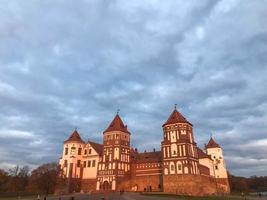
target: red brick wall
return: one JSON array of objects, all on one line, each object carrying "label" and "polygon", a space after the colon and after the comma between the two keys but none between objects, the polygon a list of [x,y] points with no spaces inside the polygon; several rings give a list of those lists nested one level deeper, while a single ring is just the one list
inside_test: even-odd
[{"label": "red brick wall", "polygon": [[229,194],[230,192],[230,187],[228,179],[224,178],[217,178],[216,181],[217,185],[218,193],[225,193]]},{"label": "red brick wall", "polygon": [[[121,181],[118,186],[118,190],[123,189],[126,191],[144,191],[145,187],[147,189],[145,190],[150,190],[150,185],[152,191],[162,191],[162,184],[163,186],[162,180],[162,176],[160,175],[151,175],[147,176],[132,176],[131,179],[125,181]],[[160,189],[159,187],[160,184]],[[136,189],[138,190],[135,190]]]},{"label": "red brick wall", "polygon": [[215,194],[216,192],[216,184],[214,178],[198,175],[164,175],[163,178],[164,192],[168,193],[172,193],[184,195],[188,195],[199,196]]},{"label": "red brick wall", "polygon": [[203,165],[199,164],[199,170],[201,175],[211,176],[210,175],[210,169],[207,167]]},{"label": "red brick wall", "polygon": [[97,180],[95,179],[82,179],[81,184],[81,190],[84,192],[95,191],[96,189],[96,184]]}]

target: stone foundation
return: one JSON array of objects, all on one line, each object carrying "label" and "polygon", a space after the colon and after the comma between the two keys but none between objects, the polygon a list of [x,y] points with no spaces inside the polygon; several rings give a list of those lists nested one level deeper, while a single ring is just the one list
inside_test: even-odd
[{"label": "stone foundation", "polygon": [[163,178],[164,192],[169,193],[171,193],[183,195],[202,196],[207,195],[213,195],[217,193],[216,184],[215,179],[207,176],[197,175],[164,175]]},{"label": "stone foundation", "polygon": [[[220,194],[230,194],[230,189],[228,179],[216,179],[208,176],[200,175],[191,175],[165,175],[164,176],[158,175],[136,176],[129,177],[122,179],[117,179],[117,184],[116,190],[133,191],[144,192],[142,191],[162,192],[183,195],[202,196]],[[83,191],[84,192],[96,191],[96,179],[69,179],[67,184],[65,186],[57,188],[57,194],[77,192]]]}]

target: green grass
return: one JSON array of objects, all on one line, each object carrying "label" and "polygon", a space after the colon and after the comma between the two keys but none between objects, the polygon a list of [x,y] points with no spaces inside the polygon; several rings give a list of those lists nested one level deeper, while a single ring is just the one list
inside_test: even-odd
[{"label": "green grass", "polygon": [[[0,197],[0,200],[35,200],[37,199],[37,195],[25,195],[27,196],[16,197],[18,196],[10,197]],[[40,196],[40,199],[43,200],[43,196]],[[49,195],[46,197],[51,197],[54,195]]]},{"label": "green grass", "polygon": [[24,196],[19,198],[17,197],[0,197],[0,200],[36,200],[37,198],[37,196]]},{"label": "green grass", "polygon": [[220,196],[206,196],[200,197],[188,196],[184,196],[172,194],[144,194],[142,195],[155,196],[159,197],[174,198],[188,200],[239,200],[243,199],[241,197],[229,196],[222,197]]}]

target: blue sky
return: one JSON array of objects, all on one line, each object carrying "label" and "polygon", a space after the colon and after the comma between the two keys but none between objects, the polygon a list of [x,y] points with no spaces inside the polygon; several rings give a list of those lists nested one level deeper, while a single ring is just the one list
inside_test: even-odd
[{"label": "blue sky", "polygon": [[114,116],[118,108],[122,117],[132,134],[132,145],[142,150],[159,149],[162,138],[162,126],[176,103],[179,110],[194,126],[195,139],[201,148],[212,134],[217,142],[223,147],[227,165],[231,173],[244,176],[259,175],[267,175],[267,51],[266,0],[225,0],[151,1],[59,0],[26,0],[2,0],[0,4],[0,158],[0,167],[7,168],[16,165],[28,165],[33,168],[44,162],[57,161],[62,151],[62,143],[76,127],[86,141],[89,138],[98,142],[102,141],[102,133]]}]

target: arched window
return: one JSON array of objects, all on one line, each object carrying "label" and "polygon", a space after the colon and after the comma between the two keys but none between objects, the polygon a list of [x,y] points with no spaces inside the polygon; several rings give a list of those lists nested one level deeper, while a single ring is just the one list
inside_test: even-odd
[{"label": "arched window", "polygon": [[71,153],[70,151],[71,155],[74,155],[76,150],[76,148],[75,147],[71,147]]},{"label": "arched window", "polygon": [[81,155],[82,151],[82,148],[79,148],[78,151],[78,155]]},{"label": "arched window", "polygon": [[167,175],[168,175],[168,169],[166,167],[164,170],[164,174]]},{"label": "arched window", "polygon": [[170,162],[169,166],[170,168],[170,174],[175,174],[175,170],[176,172],[175,167],[175,163],[174,162]]}]

